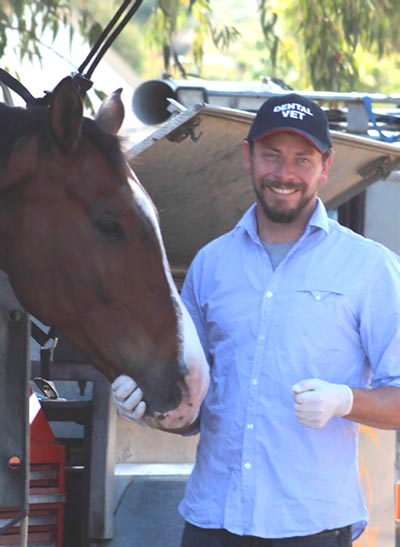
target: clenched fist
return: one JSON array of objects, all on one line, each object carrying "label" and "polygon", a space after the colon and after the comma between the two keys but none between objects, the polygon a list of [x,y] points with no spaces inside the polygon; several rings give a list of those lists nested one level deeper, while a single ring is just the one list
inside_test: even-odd
[{"label": "clenched fist", "polygon": [[347,385],[330,383],[320,379],[312,378],[313,379],[304,380],[296,384],[292,387],[295,403],[295,412],[297,417],[301,424],[308,428],[317,429],[323,428],[330,419],[334,416],[343,417],[350,413],[353,405],[353,392]]}]

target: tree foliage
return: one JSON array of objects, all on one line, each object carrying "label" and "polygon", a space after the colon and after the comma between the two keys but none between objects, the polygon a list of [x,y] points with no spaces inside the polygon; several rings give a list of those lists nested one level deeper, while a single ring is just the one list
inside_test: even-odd
[{"label": "tree foliage", "polygon": [[299,0],[287,10],[287,18],[294,22],[293,32],[297,35],[307,63],[311,82],[315,89],[352,90],[359,82],[359,65],[357,53],[358,49],[373,51],[378,59],[393,52],[395,45],[399,45],[397,29],[400,21],[399,11],[396,7],[397,2],[389,0],[333,0],[321,2],[313,0]]},{"label": "tree foliage", "polygon": [[[360,51],[367,52],[378,60],[388,56],[396,57],[400,44],[398,29],[400,22],[400,11],[396,0],[257,0],[260,38],[257,43],[258,59],[241,57],[240,63],[243,69],[259,64],[269,70],[270,74],[262,74],[284,78],[294,70],[301,74],[302,84],[313,88],[343,91],[356,88],[360,81]],[[189,75],[187,65],[181,62],[183,55],[191,55],[193,72],[201,76],[205,47],[210,41],[221,51],[228,51],[235,45],[244,50],[250,37],[241,35],[237,27],[226,20],[221,24],[214,19],[213,0],[147,0],[138,12],[138,20],[146,22],[140,26],[141,37],[145,36],[146,44],[162,53],[164,71],[182,77]],[[73,37],[74,29],[78,29],[92,44],[108,20],[98,21],[99,11],[105,9],[105,3],[97,0],[3,0],[0,6],[0,56],[4,53],[10,31],[18,32],[18,50],[21,58],[40,58],[41,39],[45,30],[55,37],[63,25]],[[108,18],[122,2],[110,1],[107,7]],[[183,53],[180,38],[184,33],[189,36]],[[255,69],[251,72],[253,77],[260,75]]]},{"label": "tree foliage", "polygon": [[71,10],[68,4],[63,0],[28,0],[3,0],[0,6],[0,57],[3,56],[8,43],[10,32],[18,33],[18,53],[21,60],[25,58],[31,59],[41,57],[40,47],[41,45],[41,38],[46,31],[50,31],[55,39],[61,26],[67,26],[71,17]]},{"label": "tree foliage", "polygon": [[[30,60],[41,57],[40,50],[44,33],[49,31],[55,39],[62,25],[67,29],[72,40],[74,32],[77,28],[92,46],[108,20],[100,23],[98,19],[98,12],[104,13],[105,4],[94,0],[3,0],[0,10],[0,57],[4,54],[10,32],[18,33],[18,51],[20,59],[28,58]],[[196,67],[200,71],[205,41],[209,35],[220,50],[227,49],[239,34],[233,26],[217,25],[213,19],[209,0],[154,0],[150,13],[148,6],[142,11],[149,16],[149,24],[143,29],[147,43],[156,47],[163,53],[165,71],[177,70],[183,78],[187,74],[179,59],[179,52],[176,46],[176,34],[187,28],[192,28],[192,54]],[[122,1],[109,3],[105,10],[110,19]]]},{"label": "tree foliage", "polygon": [[156,0],[146,35],[147,42],[158,48],[163,53],[164,69],[167,73],[176,71],[182,77],[188,76],[186,68],[180,61],[180,42],[179,37],[184,33],[191,33],[191,51],[196,76],[201,72],[206,41],[210,36],[216,48],[221,51],[229,49],[230,45],[241,36],[238,30],[232,25],[218,24],[213,17],[213,13],[210,0]]}]

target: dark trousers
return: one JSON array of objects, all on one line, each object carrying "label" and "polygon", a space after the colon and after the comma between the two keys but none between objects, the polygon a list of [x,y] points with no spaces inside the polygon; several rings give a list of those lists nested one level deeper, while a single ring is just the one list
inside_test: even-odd
[{"label": "dark trousers", "polygon": [[224,529],[206,529],[198,527],[186,522],[183,533],[181,547],[351,547],[351,527],[349,526],[343,528],[325,531],[317,534],[306,536],[276,539],[266,539],[249,536],[241,536],[231,533]]}]

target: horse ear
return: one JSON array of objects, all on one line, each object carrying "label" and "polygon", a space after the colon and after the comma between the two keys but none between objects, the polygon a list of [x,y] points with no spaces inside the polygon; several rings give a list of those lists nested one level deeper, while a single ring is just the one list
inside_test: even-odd
[{"label": "horse ear", "polygon": [[51,95],[50,110],[50,126],[51,132],[58,147],[65,153],[73,153],[79,145],[83,120],[83,103],[79,94],[71,77],[66,77],[58,84]]},{"label": "horse ear", "polygon": [[123,122],[125,113],[124,106],[121,99],[122,88],[120,88],[115,91],[103,101],[96,115],[95,119],[99,126],[106,132],[116,135],[118,132]]}]

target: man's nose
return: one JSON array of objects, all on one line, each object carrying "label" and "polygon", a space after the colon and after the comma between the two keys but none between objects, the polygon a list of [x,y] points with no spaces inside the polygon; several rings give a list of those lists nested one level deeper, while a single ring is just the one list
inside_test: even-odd
[{"label": "man's nose", "polygon": [[295,178],[295,170],[293,165],[290,161],[282,159],[278,164],[276,167],[276,177],[278,180],[285,181],[293,181]]}]

